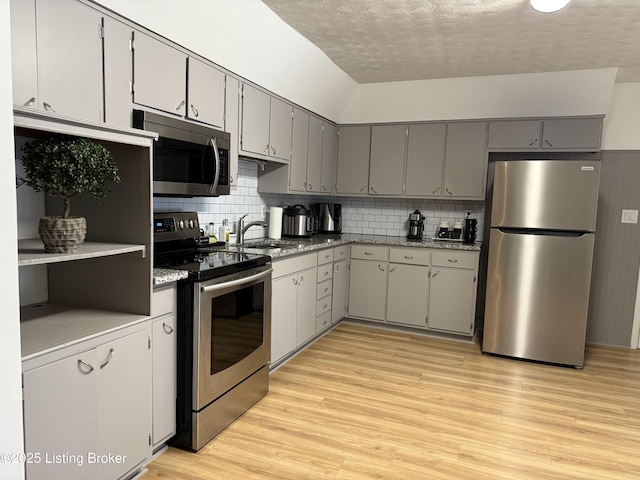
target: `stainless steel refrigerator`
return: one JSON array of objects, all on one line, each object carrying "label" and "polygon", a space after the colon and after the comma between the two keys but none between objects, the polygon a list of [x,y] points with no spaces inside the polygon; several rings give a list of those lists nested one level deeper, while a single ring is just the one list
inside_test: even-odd
[{"label": "stainless steel refrigerator", "polygon": [[482,352],[578,367],[583,366],[599,184],[600,161],[550,160],[531,160],[527,161],[497,161],[495,167],[491,213],[483,342]]}]

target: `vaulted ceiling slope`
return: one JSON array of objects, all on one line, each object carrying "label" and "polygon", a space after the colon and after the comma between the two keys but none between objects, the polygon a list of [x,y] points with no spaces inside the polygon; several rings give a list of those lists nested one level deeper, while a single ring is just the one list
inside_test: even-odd
[{"label": "vaulted ceiling slope", "polygon": [[640,0],[574,0],[560,12],[553,14],[541,14],[534,11],[526,0],[262,0],[283,20],[318,47],[338,66],[360,84],[370,83],[442,78],[544,72],[614,67],[619,67],[616,82],[640,82]]}]

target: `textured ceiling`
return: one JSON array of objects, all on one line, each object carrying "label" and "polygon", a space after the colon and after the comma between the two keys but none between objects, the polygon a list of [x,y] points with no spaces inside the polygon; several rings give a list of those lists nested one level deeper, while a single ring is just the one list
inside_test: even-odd
[{"label": "textured ceiling", "polygon": [[427,79],[619,67],[617,82],[640,81],[640,0],[574,0],[560,12],[553,14],[539,14],[532,10],[528,0],[263,0],[277,15],[326,53],[328,57],[358,83],[367,83]]}]

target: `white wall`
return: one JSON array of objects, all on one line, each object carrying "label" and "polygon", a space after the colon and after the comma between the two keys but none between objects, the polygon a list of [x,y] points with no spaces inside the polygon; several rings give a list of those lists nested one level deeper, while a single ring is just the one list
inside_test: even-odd
[{"label": "white wall", "polygon": [[621,83],[615,84],[613,92],[612,102],[609,114],[605,118],[603,127],[602,150],[640,150],[640,83]]},{"label": "white wall", "polygon": [[[15,179],[12,102],[10,32],[9,0],[0,0],[0,203],[2,207],[3,229],[0,239],[0,261],[2,274],[0,278],[0,303],[2,310],[0,317],[0,383],[2,390],[0,397],[0,453],[17,453],[23,451],[21,382],[18,279]],[[0,480],[18,480],[24,478],[22,463],[2,463],[0,465]]]},{"label": "white wall", "polygon": [[166,0],[97,0],[97,2],[201,55],[213,62],[293,102],[335,121],[338,117],[356,87],[356,83],[322,52],[284,22],[259,0],[188,0],[184,1]]}]

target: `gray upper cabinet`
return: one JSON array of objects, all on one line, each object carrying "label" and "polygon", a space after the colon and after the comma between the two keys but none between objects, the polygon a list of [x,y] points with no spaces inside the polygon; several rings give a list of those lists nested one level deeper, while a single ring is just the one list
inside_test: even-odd
[{"label": "gray upper cabinet", "polygon": [[338,154],[338,128],[334,125],[325,121],[323,124],[322,147],[322,159],[321,176],[320,191],[323,193],[336,193],[336,174]]},{"label": "gray upper cabinet", "polygon": [[596,151],[600,149],[602,128],[602,117],[587,117],[585,118],[568,118],[528,120],[503,120],[490,122],[488,142],[488,148],[496,150],[527,151],[534,150],[555,150]]},{"label": "gray upper cabinet", "polygon": [[371,126],[345,126],[339,128],[337,173],[336,188],[336,193],[345,194],[368,194],[370,146],[371,138]]},{"label": "gray upper cabinet", "polygon": [[541,122],[538,120],[527,120],[525,121],[496,121],[490,122],[488,141],[488,148],[493,149],[536,149],[540,147],[541,143]]},{"label": "gray upper cabinet", "polygon": [[132,105],[132,94],[131,90],[132,82],[131,42],[132,38],[132,29],[126,25],[109,17],[104,17],[104,68],[105,122],[116,125],[127,127],[131,127]]},{"label": "gray upper cabinet", "polygon": [[242,87],[241,116],[241,135],[240,152],[249,156],[289,162],[291,151],[293,107],[288,104],[244,83]]},{"label": "gray upper cabinet", "polygon": [[307,159],[306,178],[306,191],[311,192],[321,192],[322,159],[323,151],[323,120],[317,117],[312,115],[309,118]]},{"label": "gray upper cabinet", "polygon": [[134,86],[133,101],[138,104],[158,109],[170,113],[182,116],[186,115],[186,54],[161,41],[141,32],[135,31],[134,36]]},{"label": "gray upper cabinet", "polygon": [[482,122],[448,123],[445,162],[444,187],[443,198],[465,198],[482,200],[484,196],[485,174],[487,157],[486,152],[487,122]]},{"label": "gray upper cabinet", "polygon": [[407,134],[407,125],[383,125],[381,126],[373,126],[371,130],[371,147],[369,181],[369,193],[376,195],[402,195],[403,191],[404,170]]},{"label": "gray upper cabinet", "polygon": [[61,0],[54,2],[43,0],[12,0],[11,7],[14,101],[16,105],[32,107],[73,117],[96,121],[104,121],[103,102],[102,49],[102,16],[100,12],[74,0]]},{"label": "gray upper cabinet", "polygon": [[543,123],[543,136],[542,149],[581,149],[600,150],[602,122],[602,118],[582,118],[578,119],[565,119],[545,120]]},{"label": "gray upper cabinet", "polygon": [[292,137],[291,158],[289,166],[289,190],[293,191],[304,192],[307,186],[307,171],[308,151],[310,127],[310,119],[309,114],[299,109],[294,108],[293,116]]},{"label": "gray upper cabinet", "polygon": [[405,186],[405,195],[421,197],[441,197],[444,168],[445,150],[447,124],[415,124],[409,125]]},{"label": "gray upper cabinet", "polygon": [[239,114],[240,84],[239,80],[227,75],[225,93],[226,97],[225,106],[225,117],[224,130],[231,134],[231,143],[229,155],[230,157],[230,183],[232,188],[237,188],[238,176],[238,159],[239,133]]},{"label": "gray upper cabinet", "polygon": [[221,129],[224,128],[225,98],[225,74],[218,70],[192,57],[188,57],[188,88],[187,95],[188,107],[186,111],[186,117],[195,120],[209,124]]}]

